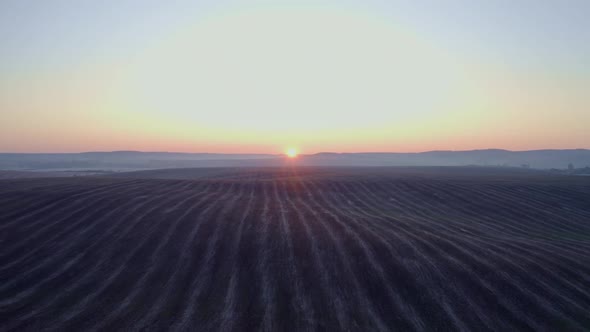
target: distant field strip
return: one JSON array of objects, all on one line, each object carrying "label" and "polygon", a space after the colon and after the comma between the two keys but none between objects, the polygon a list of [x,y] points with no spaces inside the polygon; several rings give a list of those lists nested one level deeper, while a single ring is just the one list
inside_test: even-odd
[{"label": "distant field strip", "polygon": [[160,331],[516,331],[590,331],[590,179],[567,179],[518,176],[440,176],[424,173],[396,175],[394,171],[353,171],[286,168],[235,170],[182,179],[158,170],[166,179],[80,177],[0,180],[0,331]]}]

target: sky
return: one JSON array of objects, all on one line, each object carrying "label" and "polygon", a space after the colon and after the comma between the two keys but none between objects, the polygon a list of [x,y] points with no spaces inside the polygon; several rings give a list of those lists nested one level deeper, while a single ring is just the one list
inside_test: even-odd
[{"label": "sky", "polygon": [[293,147],[303,153],[388,151],[403,152],[497,148],[520,150],[555,148],[590,148],[590,6],[590,0],[537,0],[305,1],[59,0],[4,0],[0,2],[0,152],[70,152],[126,150],[237,153],[279,153]]}]

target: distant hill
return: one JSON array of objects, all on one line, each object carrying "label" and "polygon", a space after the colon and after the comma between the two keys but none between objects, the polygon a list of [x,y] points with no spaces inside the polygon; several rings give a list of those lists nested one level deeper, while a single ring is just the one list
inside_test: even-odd
[{"label": "distant hill", "polygon": [[292,160],[276,154],[231,154],[197,153],[153,152],[125,151],[46,154],[30,154],[0,153],[0,170],[33,170],[52,171],[75,170],[112,170],[119,171],[149,169],[202,167],[241,167],[278,166],[289,164],[316,166],[481,166],[528,167],[538,169],[566,169],[570,163],[579,168],[590,166],[590,149],[512,151],[495,149],[455,151],[434,151],[415,153],[393,153],[385,152],[363,153],[335,153],[327,152],[300,156]]},{"label": "distant hill", "polygon": [[45,153],[41,154],[33,153],[22,154],[14,153],[0,153],[0,169],[10,170],[127,170],[196,167],[239,166],[243,160],[252,160],[251,166],[256,166],[256,160],[278,159],[279,155],[263,154],[232,154],[198,153],[154,152],[126,151],[114,151],[112,152],[54,153]]}]

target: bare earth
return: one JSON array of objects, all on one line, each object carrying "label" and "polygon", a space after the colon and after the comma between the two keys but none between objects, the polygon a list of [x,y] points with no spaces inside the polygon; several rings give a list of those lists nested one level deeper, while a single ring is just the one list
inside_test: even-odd
[{"label": "bare earth", "polygon": [[553,176],[536,172],[478,168],[281,168],[149,171],[108,176],[0,179],[0,331],[139,331],[166,330],[189,331],[529,331],[590,331],[590,177]]}]

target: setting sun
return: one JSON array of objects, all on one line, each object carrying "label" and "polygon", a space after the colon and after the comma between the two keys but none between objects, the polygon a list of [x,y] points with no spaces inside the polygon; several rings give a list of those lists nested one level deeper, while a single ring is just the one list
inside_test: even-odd
[{"label": "setting sun", "polygon": [[295,148],[288,148],[286,152],[286,154],[289,158],[293,158],[297,157],[298,152],[297,151]]}]

